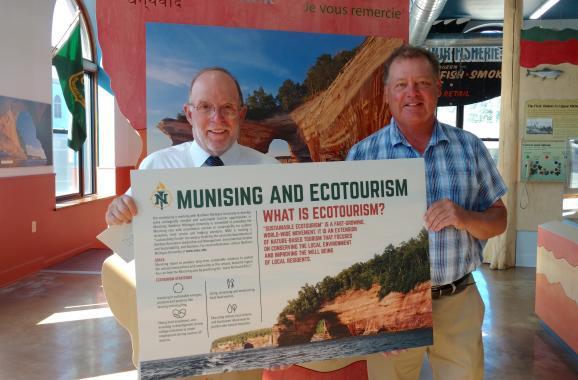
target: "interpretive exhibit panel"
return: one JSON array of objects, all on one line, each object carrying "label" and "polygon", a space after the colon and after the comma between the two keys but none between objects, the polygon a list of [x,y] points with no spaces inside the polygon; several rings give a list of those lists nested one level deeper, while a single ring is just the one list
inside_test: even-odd
[{"label": "interpretive exhibit panel", "polygon": [[133,221],[140,342],[140,372],[143,379],[185,376],[262,368],[432,344],[431,289],[427,236],[422,219],[426,209],[424,164],[421,159],[276,165],[246,166],[132,171],[132,190],[139,212]]}]

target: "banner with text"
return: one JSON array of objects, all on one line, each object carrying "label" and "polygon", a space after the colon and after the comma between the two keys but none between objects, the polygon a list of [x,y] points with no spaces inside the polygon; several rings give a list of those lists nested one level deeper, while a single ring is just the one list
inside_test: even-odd
[{"label": "banner with text", "polygon": [[502,46],[476,46],[474,47],[431,47],[430,49],[436,56],[440,63],[440,74],[442,82],[442,93],[437,106],[452,106],[473,104],[500,96],[501,86],[501,72]]},{"label": "banner with text", "polygon": [[140,348],[140,372],[142,379],[196,375],[261,368],[428,345],[432,343],[431,288],[427,237],[422,218],[426,208],[424,164],[421,159],[258,166],[259,170],[249,166],[137,171],[132,172],[133,193],[139,212],[134,221]]}]

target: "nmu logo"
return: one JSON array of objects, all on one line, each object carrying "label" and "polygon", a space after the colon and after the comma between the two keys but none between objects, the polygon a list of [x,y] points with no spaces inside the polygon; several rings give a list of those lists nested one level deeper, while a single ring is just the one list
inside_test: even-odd
[{"label": "nmu logo", "polygon": [[170,192],[163,183],[159,183],[155,191],[151,196],[151,202],[153,206],[161,209],[162,210],[167,207],[172,203],[172,196]]}]

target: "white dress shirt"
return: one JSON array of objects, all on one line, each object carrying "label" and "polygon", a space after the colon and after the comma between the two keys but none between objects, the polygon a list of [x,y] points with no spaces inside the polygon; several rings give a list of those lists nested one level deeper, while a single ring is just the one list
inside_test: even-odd
[{"label": "white dress shirt", "polygon": [[[205,161],[210,155],[201,148],[196,141],[191,141],[157,151],[152,153],[145,158],[140,165],[138,169],[188,168],[204,166]],[[236,165],[246,165],[279,163],[276,159],[253,149],[239,144],[236,142],[220,157],[225,166]]]},{"label": "white dress shirt", "polygon": [[[191,141],[156,151],[147,156],[140,164],[139,170],[154,169],[185,168],[206,166],[205,161],[210,155],[201,148],[196,141]],[[280,164],[277,160],[272,157],[253,149],[239,144],[236,142],[220,157],[225,166],[240,165],[271,164]],[[125,194],[132,195],[130,187]]]}]

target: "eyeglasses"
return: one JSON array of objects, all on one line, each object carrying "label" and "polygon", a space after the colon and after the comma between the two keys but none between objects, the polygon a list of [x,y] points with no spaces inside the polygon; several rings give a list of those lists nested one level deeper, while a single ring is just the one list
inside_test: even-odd
[{"label": "eyeglasses", "polygon": [[191,104],[193,103],[188,103],[188,105],[196,110],[203,115],[211,117],[218,111],[219,115],[226,119],[232,120],[239,117],[239,109],[235,104],[227,103],[218,107],[212,103],[204,102],[200,102],[196,105]]}]

